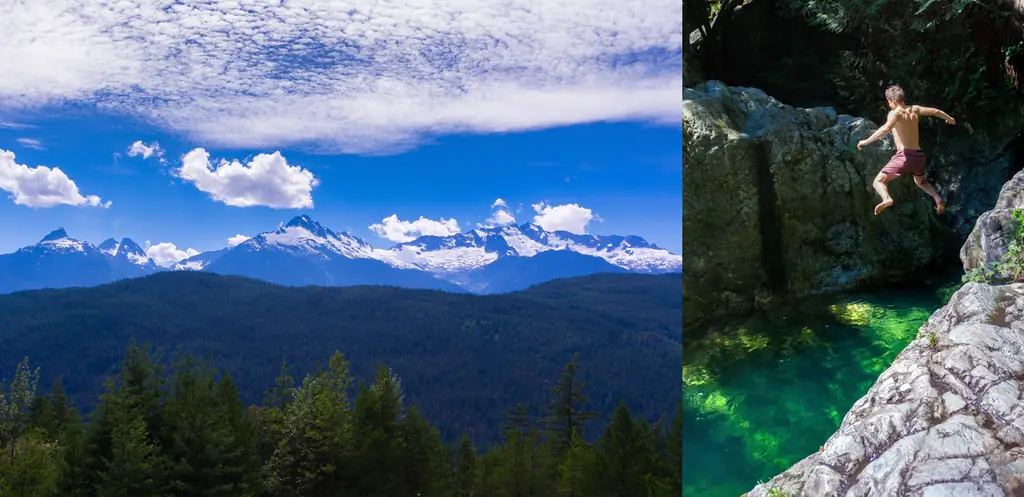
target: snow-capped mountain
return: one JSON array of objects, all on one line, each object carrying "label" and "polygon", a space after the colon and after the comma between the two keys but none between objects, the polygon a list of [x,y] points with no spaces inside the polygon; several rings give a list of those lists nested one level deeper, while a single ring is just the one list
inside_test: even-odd
[{"label": "snow-capped mountain", "polygon": [[114,281],[116,278],[105,254],[91,243],[69,237],[62,227],[43,237],[37,244],[22,248],[11,254],[0,255],[0,294],[23,290],[47,288],[59,288],[96,285]]},{"label": "snow-capped mountain", "polygon": [[581,235],[563,231],[548,232],[536,224],[529,223],[519,226],[511,225],[493,228],[484,228],[445,237],[427,236],[393,247],[397,259],[421,269],[440,274],[458,273],[483,267],[505,257],[532,257],[540,253],[553,250],[566,250],[602,259],[613,265],[632,272],[659,273],[680,271],[682,266],[682,256],[668,251],[648,242],[639,236],[617,236]]},{"label": "snow-capped mountain", "polygon": [[178,262],[174,264],[169,268],[172,270],[182,270],[201,271],[210,264],[215,261],[228,252],[231,248],[222,248],[224,249],[215,250],[201,253]]},{"label": "snow-capped mountain", "polygon": [[124,238],[120,241],[110,238],[101,243],[97,248],[108,257],[112,270],[120,277],[131,277],[142,276],[163,270],[151,259],[139,245],[129,238]]},{"label": "snow-capped mountain", "polygon": [[[682,258],[637,236],[580,235],[562,231],[547,232],[536,224],[483,228],[443,237],[426,236],[388,248],[377,248],[350,234],[329,229],[304,214],[271,231],[260,233],[236,246],[205,252],[174,264],[170,270],[192,270],[245,276],[285,285],[325,285],[329,286],[378,285],[484,293],[515,291],[547,280],[605,272],[633,272],[656,273],[681,271]],[[98,246],[69,237],[63,229],[55,230],[36,244],[0,257],[0,293],[25,289],[96,285],[128,277],[141,276],[163,270],[131,238],[105,240]]]},{"label": "snow-capped mountain", "polygon": [[391,251],[376,249],[361,239],[345,233],[337,233],[302,215],[273,231],[259,234],[232,248],[205,266],[204,271],[245,276],[286,285],[325,285],[329,286],[384,285],[412,288],[462,291],[454,284],[441,280],[408,264],[389,260]]}]

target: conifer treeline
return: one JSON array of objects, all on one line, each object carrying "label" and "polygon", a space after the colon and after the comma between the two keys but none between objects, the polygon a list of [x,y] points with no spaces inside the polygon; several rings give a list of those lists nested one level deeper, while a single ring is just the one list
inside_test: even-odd
[{"label": "conifer treeline", "polygon": [[585,410],[587,398],[576,375],[578,364],[576,357],[565,367],[543,419],[530,420],[523,404],[510,409],[501,442],[482,453],[466,435],[448,447],[435,427],[412,406],[405,405],[400,379],[382,365],[371,384],[360,383],[351,400],[352,382],[346,361],[336,352],[327,365],[296,384],[285,366],[261,406],[244,407],[230,377],[187,357],[177,362],[168,375],[144,348],[131,346],[116,376],[107,380],[106,391],[86,423],[69,403],[58,379],[49,395],[36,395],[39,371],[30,369],[28,359],[19,364],[9,387],[0,391],[0,495],[15,497],[84,496],[95,497],[204,496],[523,497],[628,497],[677,496],[681,494],[681,412],[677,412],[669,427],[633,418],[621,403],[595,444],[586,443],[582,427],[597,414]]}]

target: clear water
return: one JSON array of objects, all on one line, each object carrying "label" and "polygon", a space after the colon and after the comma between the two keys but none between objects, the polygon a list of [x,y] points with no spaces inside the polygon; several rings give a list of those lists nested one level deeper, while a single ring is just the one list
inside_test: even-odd
[{"label": "clear water", "polygon": [[921,288],[845,295],[807,301],[739,325],[719,327],[695,343],[686,343],[683,350],[683,385],[684,407],[683,432],[683,495],[710,497],[738,497],[761,481],[765,481],[817,450],[837,428],[852,404],[862,396],[912,339],[933,311],[942,306],[958,286],[947,279]]}]

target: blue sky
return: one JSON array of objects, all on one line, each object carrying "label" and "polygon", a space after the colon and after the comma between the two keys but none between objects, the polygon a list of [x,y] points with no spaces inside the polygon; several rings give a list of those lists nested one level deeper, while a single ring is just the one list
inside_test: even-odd
[{"label": "blue sky", "polygon": [[0,253],[34,243],[56,226],[88,241],[127,237],[148,245],[163,262],[189,253],[225,247],[234,235],[254,235],[304,212],[334,230],[345,230],[381,248],[420,235],[470,230],[481,224],[537,222],[546,228],[601,234],[638,234],[677,254],[681,251],[682,154],[679,106],[681,56],[680,3],[663,1],[627,6],[611,1],[463,2],[436,0],[424,11],[399,2],[356,2],[343,10],[308,2],[200,2],[187,6],[144,0],[83,7],[70,0],[41,0],[19,5],[0,22],[0,31],[18,33],[0,40],[0,58],[25,69],[0,75]]}]

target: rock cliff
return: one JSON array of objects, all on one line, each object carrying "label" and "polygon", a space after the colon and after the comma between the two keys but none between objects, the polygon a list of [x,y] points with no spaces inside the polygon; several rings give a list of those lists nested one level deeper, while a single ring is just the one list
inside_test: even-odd
[{"label": "rock cliff", "polygon": [[969,282],[953,296],[948,304],[931,316],[914,340],[845,416],[838,431],[827,440],[821,450],[749,492],[746,497],[777,495],[817,497],[840,496],[994,496],[1021,495],[1024,490],[1024,302],[1024,285],[993,286]]},{"label": "rock cliff", "polygon": [[[971,282],[956,292],[948,304],[933,314],[913,341],[844,417],[838,431],[814,454],[746,494],[750,497],[774,495],[803,496],[993,496],[1024,495],[1024,284],[993,285]],[[1000,261],[1016,234],[1017,224],[1012,218],[1012,209],[1024,207],[1024,171],[1003,186],[995,208],[982,215],[960,253],[966,271]]]},{"label": "rock cliff", "polygon": [[851,288],[865,284],[905,279],[941,259],[947,230],[937,221],[932,202],[907,179],[891,183],[890,190],[897,203],[877,218],[872,211],[878,200],[870,182],[895,150],[888,139],[872,144],[863,151],[856,150],[856,143],[878,128],[869,121],[835,113],[831,108],[795,108],[782,104],[758,89],[727,87],[716,80],[683,89],[684,161],[683,208],[684,327],[698,324],[705,319],[749,312],[773,299]]},{"label": "rock cliff", "polygon": [[[1002,259],[1007,252],[1010,244],[1016,238],[1019,228],[1019,223],[1013,219],[1013,210],[1024,209],[1024,171],[1020,171],[1002,187],[995,207],[981,215],[960,251],[960,256],[965,272],[969,273],[973,270],[990,268]],[[995,281],[1003,280],[1006,275],[999,270],[993,276]]]}]

